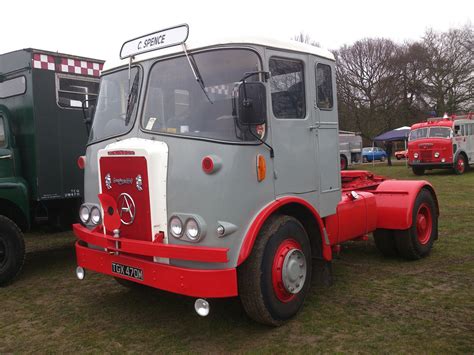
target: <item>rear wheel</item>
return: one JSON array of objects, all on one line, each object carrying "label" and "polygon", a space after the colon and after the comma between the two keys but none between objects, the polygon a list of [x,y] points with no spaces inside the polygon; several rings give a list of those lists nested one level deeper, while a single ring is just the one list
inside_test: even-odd
[{"label": "rear wheel", "polygon": [[297,314],[302,306],[311,284],[311,250],[309,240],[305,230],[299,221],[292,217],[288,216],[277,215],[272,217],[267,221],[257,237],[251,255],[239,269],[238,276],[240,297],[244,308],[249,317],[260,323],[273,326],[279,326]]},{"label": "rear wheel", "polygon": [[397,256],[398,253],[394,237],[394,231],[386,229],[378,229],[373,232],[373,235],[375,244],[378,249],[384,256],[388,257]]},{"label": "rear wheel", "polygon": [[460,175],[464,173],[466,171],[467,165],[465,156],[463,154],[459,154],[457,158],[454,166],[454,170],[455,174]]},{"label": "rear wheel", "polygon": [[340,158],[340,167],[341,171],[344,170],[346,170],[348,166],[348,162],[346,157],[343,155],[341,155]]},{"label": "rear wheel", "polygon": [[401,160],[401,156],[400,155],[396,155],[396,158],[397,160]]},{"label": "rear wheel", "polygon": [[416,175],[420,176],[424,174],[425,173],[425,169],[423,167],[413,166],[412,169],[413,173]]},{"label": "rear wheel", "polygon": [[23,266],[25,258],[25,246],[22,232],[14,222],[8,218],[0,215],[0,286],[4,286],[11,282],[19,273]]},{"label": "rear wheel", "polygon": [[436,213],[436,206],[432,193],[426,189],[422,189],[416,198],[412,216],[412,226],[406,230],[395,231],[395,240],[398,251],[402,257],[411,260],[416,260],[426,256],[430,253],[434,241],[437,237],[438,229],[438,217]]}]

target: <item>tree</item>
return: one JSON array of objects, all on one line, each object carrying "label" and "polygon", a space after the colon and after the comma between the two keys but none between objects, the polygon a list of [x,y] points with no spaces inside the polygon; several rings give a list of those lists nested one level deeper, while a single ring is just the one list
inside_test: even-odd
[{"label": "tree", "polygon": [[319,42],[316,41],[311,38],[310,35],[300,32],[300,33],[294,36],[293,36],[292,40],[312,45],[318,47],[320,46]]}]

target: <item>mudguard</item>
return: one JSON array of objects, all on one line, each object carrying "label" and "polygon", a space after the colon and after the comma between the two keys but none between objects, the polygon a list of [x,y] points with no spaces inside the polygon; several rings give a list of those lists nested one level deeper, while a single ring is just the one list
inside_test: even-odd
[{"label": "mudguard", "polygon": [[435,191],[429,182],[422,180],[419,181],[415,180],[403,181],[405,180],[386,180],[381,183],[374,192],[376,198],[377,224],[377,229],[383,229],[404,230],[410,228],[412,224],[412,219],[414,204],[419,192],[424,188],[428,189],[433,196],[436,204],[436,213],[439,217],[439,206]]}]

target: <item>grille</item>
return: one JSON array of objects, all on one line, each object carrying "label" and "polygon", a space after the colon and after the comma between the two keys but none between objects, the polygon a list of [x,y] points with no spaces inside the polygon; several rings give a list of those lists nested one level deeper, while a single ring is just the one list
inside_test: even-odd
[{"label": "grille", "polygon": [[426,151],[421,151],[421,161],[428,161],[428,162],[433,160],[433,152],[430,150]]}]

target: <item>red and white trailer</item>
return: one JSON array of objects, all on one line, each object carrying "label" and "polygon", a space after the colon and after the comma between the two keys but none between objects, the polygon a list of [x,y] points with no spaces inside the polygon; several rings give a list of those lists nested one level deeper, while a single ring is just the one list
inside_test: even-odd
[{"label": "red and white trailer", "polygon": [[439,118],[430,118],[425,122],[414,124],[411,128],[409,136],[408,151],[408,163],[412,168],[414,174],[419,175],[424,174],[425,170],[438,169],[452,169],[457,174],[463,174],[474,162],[474,112],[469,114],[460,116],[453,115],[449,117],[447,115]]}]

